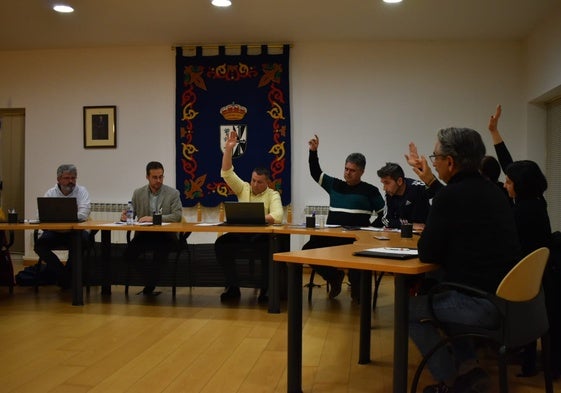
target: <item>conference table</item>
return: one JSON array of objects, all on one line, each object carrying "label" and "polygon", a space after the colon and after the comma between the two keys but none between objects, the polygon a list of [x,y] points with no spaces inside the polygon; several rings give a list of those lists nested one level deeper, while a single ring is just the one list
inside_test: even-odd
[{"label": "conference table", "polygon": [[302,225],[294,225],[290,224],[280,225],[254,226],[217,225],[216,223],[166,223],[162,225],[128,225],[111,222],[91,220],[73,225],[74,230],[96,230],[101,231],[102,273],[102,294],[111,295],[110,272],[111,268],[110,264],[111,236],[111,231],[124,231],[177,232],[202,232],[223,233],[227,232],[242,233],[258,233],[269,234],[269,248],[270,252],[269,269],[269,292],[268,313],[280,313],[280,266],[273,262],[272,256],[274,252],[279,251],[281,246],[281,237],[285,235],[310,235],[344,237],[356,239],[361,239],[361,231],[350,231],[340,227],[324,228],[306,228]]},{"label": "conference table", "polygon": [[394,350],[393,393],[407,393],[408,347],[408,314],[409,296],[406,280],[407,276],[434,271],[439,267],[433,264],[421,263],[418,258],[402,260],[356,256],[352,253],[368,248],[377,247],[416,247],[416,238],[404,239],[395,233],[383,234],[389,237],[389,241],[379,240],[363,234],[355,244],[307,250],[276,253],[272,257],[276,263],[284,262],[288,263],[288,298],[287,389],[289,393],[302,392],[302,265],[307,264],[331,266],[343,269],[361,269],[359,356],[359,364],[370,363],[371,296],[373,271],[392,273],[395,275],[394,282]]},{"label": "conference table", "polygon": [[280,313],[280,265],[273,262],[272,254],[280,249],[280,237],[287,235],[308,235],[338,237],[344,237],[354,239],[356,244],[371,244],[374,235],[371,231],[351,230],[340,227],[312,228],[306,228],[302,225],[289,224],[261,226],[224,226],[213,223],[166,223],[162,225],[128,225],[109,221],[89,220],[84,222],[76,223],[10,223],[0,222],[0,230],[43,230],[70,231],[74,234],[72,252],[73,263],[72,286],[72,304],[79,306],[84,304],[82,276],[82,246],[80,241],[80,235],[83,230],[101,231],[102,294],[111,295],[111,232],[116,231],[184,232],[207,232],[222,233],[226,232],[247,233],[262,233],[270,235],[269,249],[271,250],[269,264],[269,294],[268,313]]},{"label": "conference table", "polygon": [[[110,274],[111,268],[110,264],[111,236],[112,231],[137,231],[160,232],[210,232],[221,233],[225,232],[248,233],[257,233],[270,234],[269,239],[270,250],[278,250],[277,240],[273,233],[273,226],[236,226],[230,225],[226,226],[218,225],[215,223],[188,223],[184,222],[174,223],[165,223],[162,225],[137,225],[139,224],[128,225],[119,223],[102,221],[95,221],[91,220],[74,225],[74,229],[79,230],[97,230],[101,232],[101,236],[102,270],[103,274],[102,281],[102,295],[111,295],[111,289]],[[272,258],[270,264],[273,269],[270,271],[269,282],[269,291],[271,295],[269,301],[269,312],[274,313],[280,313],[280,306],[279,269],[277,265],[272,263]]]}]

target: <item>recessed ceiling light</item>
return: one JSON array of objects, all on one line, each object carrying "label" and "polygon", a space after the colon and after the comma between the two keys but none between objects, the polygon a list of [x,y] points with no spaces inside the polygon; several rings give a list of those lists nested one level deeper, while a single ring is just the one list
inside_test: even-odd
[{"label": "recessed ceiling light", "polygon": [[229,0],[212,0],[211,4],[217,7],[227,7],[231,6],[232,2]]},{"label": "recessed ceiling light", "polygon": [[382,0],[386,3],[398,3],[402,2],[402,0]]},{"label": "recessed ceiling light", "polygon": [[60,13],[70,13],[74,12],[74,9],[70,6],[68,5],[58,4],[53,6],[53,10]]}]

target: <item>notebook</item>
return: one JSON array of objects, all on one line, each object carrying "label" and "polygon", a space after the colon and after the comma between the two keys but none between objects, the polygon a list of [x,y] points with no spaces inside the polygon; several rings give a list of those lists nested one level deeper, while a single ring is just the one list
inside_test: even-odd
[{"label": "notebook", "polygon": [[377,247],[354,252],[353,255],[359,256],[374,257],[379,258],[400,259],[402,260],[416,258],[418,257],[418,253],[417,249],[410,248],[390,247]]},{"label": "notebook", "polygon": [[75,197],[37,197],[37,203],[40,222],[78,222],[77,211],[77,202]]},{"label": "notebook", "polygon": [[264,202],[224,202],[225,213],[226,219],[223,225],[267,225],[265,218]]}]

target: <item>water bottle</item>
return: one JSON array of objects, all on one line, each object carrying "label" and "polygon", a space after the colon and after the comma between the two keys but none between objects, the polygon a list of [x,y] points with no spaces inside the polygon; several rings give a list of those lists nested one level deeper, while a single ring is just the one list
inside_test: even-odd
[{"label": "water bottle", "polygon": [[126,224],[128,225],[132,225],[134,220],[134,214],[132,202],[133,201],[129,201],[127,206],[126,215]]}]

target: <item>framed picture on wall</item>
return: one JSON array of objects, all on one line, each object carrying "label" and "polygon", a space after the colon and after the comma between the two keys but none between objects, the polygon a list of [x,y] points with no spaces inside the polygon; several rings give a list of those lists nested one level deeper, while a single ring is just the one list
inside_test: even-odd
[{"label": "framed picture on wall", "polygon": [[116,124],[116,106],[85,106],[83,109],[84,131],[84,148],[116,148],[116,139],[117,135]]}]

